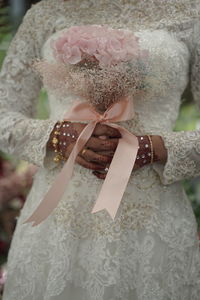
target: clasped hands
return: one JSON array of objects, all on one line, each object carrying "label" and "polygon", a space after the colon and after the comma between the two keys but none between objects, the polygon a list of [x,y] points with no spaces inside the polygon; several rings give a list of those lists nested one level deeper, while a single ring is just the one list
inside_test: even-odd
[{"label": "clasped hands", "polygon": [[[92,173],[97,177],[101,179],[105,179],[107,171],[111,162],[121,136],[120,132],[116,129],[104,124],[98,123],[95,128],[91,136],[84,147],[84,148],[78,155],[75,162],[84,167],[93,171]],[[49,141],[48,146],[53,151],[52,142],[55,132],[57,132],[59,127],[59,148],[64,158],[67,159],[70,155],[72,151],[78,137],[81,133],[87,124],[76,122],[65,122],[60,125],[56,124],[54,129],[51,134]],[[163,148],[164,145],[160,136],[151,136],[156,138],[152,139],[154,146],[158,146],[160,154],[166,156],[166,149]],[[132,170],[136,170],[142,166],[136,162]],[[160,160],[166,160],[166,157],[160,157]],[[164,149],[164,153],[160,150]]]}]

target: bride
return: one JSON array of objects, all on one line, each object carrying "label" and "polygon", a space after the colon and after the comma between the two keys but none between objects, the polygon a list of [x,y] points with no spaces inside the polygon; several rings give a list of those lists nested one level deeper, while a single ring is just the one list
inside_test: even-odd
[{"label": "bride", "polygon": [[[3,300],[155,300],[198,300],[200,293],[200,255],[196,221],[189,201],[181,185],[182,179],[200,176],[200,134],[199,130],[186,132],[173,132],[173,128],[179,112],[182,95],[189,83],[195,100],[198,106],[200,102],[200,23],[199,18],[200,8],[197,0],[177,0],[171,1],[151,0],[68,0],[43,0],[28,11],[10,46],[1,71],[0,92],[0,107],[1,149],[38,166],[38,171],[34,177],[34,182],[18,221],[8,258],[8,275]],[[42,80],[31,67],[32,60],[39,59],[53,60],[51,41],[60,37],[63,30],[72,26],[91,24],[106,25],[118,29],[130,29],[139,39],[140,47],[148,50],[148,61],[151,71],[149,83],[145,93],[133,98],[135,116],[127,121],[123,121],[119,124],[137,137],[139,148],[132,172],[116,216],[113,220],[105,209],[91,214],[97,195],[106,176],[118,144],[122,137],[119,130],[108,125],[97,124],[92,135],[77,156],[73,175],[57,206],[46,219],[36,226],[24,223],[37,208],[62,169],[63,161],[55,162],[54,157],[56,131],[60,132],[59,143],[63,158],[68,159],[75,146],[75,142],[86,127],[85,122],[61,122],[73,103],[75,97],[69,92],[66,97],[57,97],[47,89],[50,111],[49,120],[34,119],[38,95],[42,85]],[[117,169],[116,176],[120,175],[125,170]]]}]

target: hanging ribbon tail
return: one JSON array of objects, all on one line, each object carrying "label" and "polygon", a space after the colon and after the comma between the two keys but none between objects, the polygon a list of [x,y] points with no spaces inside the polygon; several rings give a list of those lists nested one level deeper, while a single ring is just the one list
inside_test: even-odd
[{"label": "hanging ribbon tail", "polygon": [[101,210],[105,208],[114,220],[114,218],[116,213],[130,176],[135,160],[138,148],[137,143],[137,138],[127,130],[120,126],[109,122],[117,122],[132,119],[134,113],[132,97],[125,97],[120,101],[112,105],[105,111],[103,115],[99,114],[89,103],[77,102],[75,104],[70,111],[65,114],[65,119],[69,121],[88,121],[90,122],[84,129],[80,135],[67,161],[61,171],[57,176],[53,184],[35,211],[24,223],[33,222],[33,226],[36,226],[46,219],[53,211],[57,206],[66,189],[68,183],[72,176],[75,161],[78,154],[83,148],[92,134],[97,123],[103,123],[118,129],[122,135],[107,175],[93,211],[94,212]]},{"label": "hanging ribbon tail", "polygon": [[94,206],[92,212],[93,213],[106,209],[110,216],[114,220],[122,198],[129,180],[136,158],[138,150],[138,146],[139,146],[137,137],[124,128],[115,124],[110,123],[109,126],[116,128],[120,131],[122,137],[119,141],[117,148],[114,155],[106,177],[102,187],[100,193]]},{"label": "hanging ribbon tail", "polygon": [[24,223],[34,222],[33,227],[39,224],[47,218],[51,214],[58,204],[66,189],[66,187],[72,175],[75,161],[78,154],[83,148],[86,143],[91,136],[96,125],[96,121],[92,121],[87,125],[81,133],[67,161],[59,174],[57,175],[53,185],[52,185],[42,201],[34,212]]}]

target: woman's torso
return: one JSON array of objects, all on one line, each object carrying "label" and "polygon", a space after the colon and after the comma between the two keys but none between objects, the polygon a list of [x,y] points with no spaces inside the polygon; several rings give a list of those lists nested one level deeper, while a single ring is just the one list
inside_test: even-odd
[{"label": "woman's torso", "polygon": [[[181,101],[181,96],[188,84],[190,59],[189,38],[192,31],[195,18],[190,16],[197,12],[192,10],[191,2],[186,1],[173,6],[170,0],[166,6],[160,1],[124,1],[120,0],[111,2],[107,0],[93,1],[81,1],[52,1],[50,5],[46,2],[51,12],[48,16],[48,30],[41,53],[42,57],[50,61],[54,60],[49,42],[60,35],[62,31],[74,25],[93,24],[107,24],[115,28],[129,28],[139,37],[140,46],[148,51],[148,71],[149,85],[144,95],[133,98],[135,115],[131,121],[119,123],[134,134],[160,134],[164,131],[172,131],[179,112]],[[116,226],[139,228],[146,226],[152,227],[157,226],[161,219],[160,212],[168,209],[172,212],[176,206],[178,215],[189,209],[189,213],[192,214],[190,205],[179,182],[169,186],[163,186],[158,173],[163,171],[164,165],[158,164],[155,166],[147,166],[138,170],[132,174],[119,210],[119,217],[116,222]],[[94,204],[102,183],[99,179],[95,178],[92,172],[76,164],[73,176],[64,196],[55,212],[56,219],[67,224],[74,221],[79,231],[82,219],[84,222],[87,214],[88,233],[91,229],[90,223],[94,221],[101,228],[110,224],[109,217],[106,211],[88,215]],[[64,114],[73,103],[74,97],[69,93],[67,97],[55,97],[51,92],[47,90],[50,107],[50,118],[54,120],[62,119]],[[38,185],[38,180],[46,182],[43,194],[52,183],[56,175],[62,168],[52,163],[52,155],[48,156],[45,163],[46,169],[40,170],[35,181],[34,186]],[[35,202],[30,206],[35,207]]]}]

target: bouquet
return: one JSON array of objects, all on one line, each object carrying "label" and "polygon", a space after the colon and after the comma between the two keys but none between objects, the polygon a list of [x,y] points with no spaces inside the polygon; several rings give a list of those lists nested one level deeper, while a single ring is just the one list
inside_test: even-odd
[{"label": "bouquet", "polygon": [[44,86],[59,96],[64,96],[70,92],[81,99],[89,101],[97,110],[104,111],[113,103],[129,95],[134,95],[145,91],[145,80],[147,72],[146,67],[147,65],[146,60],[148,56],[146,50],[141,50],[139,46],[139,38],[134,35],[131,31],[115,29],[101,25],[88,25],[84,26],[74,26],[63,32],[62,36],[55,40],[51,41],[51,45],[56,63],[51,63],[44,60],[36,61],[33,66],[43,78]]}]

